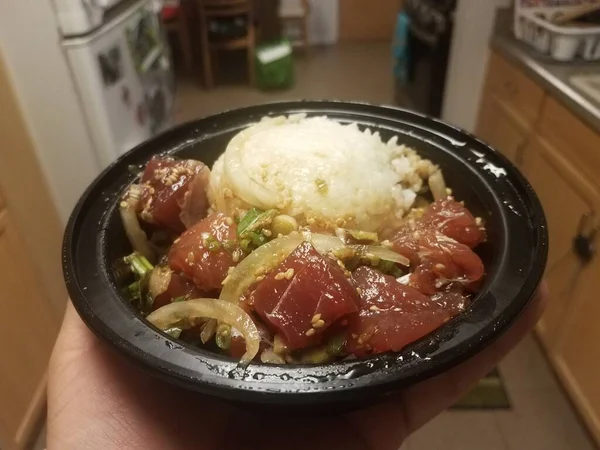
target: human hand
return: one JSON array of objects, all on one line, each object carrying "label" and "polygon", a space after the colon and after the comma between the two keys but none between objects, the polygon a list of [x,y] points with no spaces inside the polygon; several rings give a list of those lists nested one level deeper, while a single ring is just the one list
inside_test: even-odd
[{"label": "human hand", "polygon": [[236,408],[218,400],[173,386],[154,378],[132,365],[107,347],[90,332],[70,303],[49,366],[47,445],[49,450],[108,450],[112,449],[145,450],[189,449],[202,450],[302,449],[397,450],[408,436],[455,402],[477,381],[491,371],[504,356],[531,330],[541,315],[547,296],[547,288],[543,284],[538,294],[512,327],[494,343],[469,360],[443,374],[420,383],[388,398],[382,403],[367,409],[334,417],[298,418],[260,414]]}]

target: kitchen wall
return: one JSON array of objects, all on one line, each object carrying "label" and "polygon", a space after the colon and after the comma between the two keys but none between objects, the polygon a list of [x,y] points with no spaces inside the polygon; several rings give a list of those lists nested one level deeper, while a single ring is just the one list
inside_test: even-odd
[{"label": "kitchen wall", "polygon": [[81,193],[98,172],[100,166],[97,162],[84,120],[78,107],[79,100],[70,82],[69,70],[59,44],[59,39],[50,0],[0,0],[0,44],[27,123],[34,141],[34,146],[61,218],[65,222]]},{"label": "kitchen wall", "polygon": [[455,18],[455,29],[451,51],[450,64],[446,82],[446,91],[442,118],[447,121],[471,132],[474,130],[483,86],[489,53],[489,40],[493,27],[496,8],[510,6],[512,0],[459,0]]}]

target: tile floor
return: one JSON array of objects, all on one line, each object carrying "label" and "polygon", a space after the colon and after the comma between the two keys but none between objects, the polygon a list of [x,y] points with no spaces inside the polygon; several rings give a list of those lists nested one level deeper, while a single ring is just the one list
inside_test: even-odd
[{"label": "tile floor", "polygon": [[[449,411],[442,414],[415,434],[402,446],[403,450],[591,450],[595,448],[565,395],[557,382],[533,337],[527,337],[499,366],[513,405],[510,411]],[[391,69],[391,53],[389,44],[365,44],[316,49],[307,56],[299,56],[296,60],[296,84],[292,89],[279,92],[261,92],[243,85],[226,83],[208,92],[202,88],[199,79],[189,76],[180,77],[174,109],[174,121],[178,123],[237,107],[282,100],[305,99],[335,99],[360,101],[378,104],[391,104],[393,97],[393,81]]]},{"label": "tile floor", "polygon": [[[595,448],[565,395],[553,375],[534,338],[530,335],[499,366],[514,408],[507,411],[449,411],[442,414],[408,439],[401,450],[591,450]],[[315,50],[307,57],[297,59],[297,82],[294,88],[283,92],[264,93],[241,85],[227,84],[208,91],[202,89],[198,80],[188,76],[180,78],[174,109],[174,122],[178,123],[240,106],[289,99],[338,99],[362,101],[378,104],[392,103],[392,81],[389,45],[368,45],[340,46],[335,48]],[[44,448],[43,435],[33,449],[40,450]]]}]

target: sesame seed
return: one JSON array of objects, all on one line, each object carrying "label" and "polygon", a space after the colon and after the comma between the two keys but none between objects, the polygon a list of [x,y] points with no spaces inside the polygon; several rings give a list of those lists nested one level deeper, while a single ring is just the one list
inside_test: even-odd
[{"label": "sesame seed", "polygon": [[440,263],[436,263],[438,264],[434,264],[436,265],[434,266],[436,270],[441,270],[445,269],[445,265]]},{"label": "sesame seed", "polygon": [[263,275],[259,276],[256,279],[257,282],[260,282],[264,280],[265,278],[265,276]]},{"label": "sesame seed", "polygon": [[317,322],[321,319],[322,315],[323,314],[319,313],[317,314],[316,314],[312,317],[311,322],[313,324]]},{"label": "sesame seed", "polygon": [[233,252],[232,257],[233,262],[239,262],[240,258],[240,256],[237,250]]},{"label": "sesame seed", "polygon": [[360,296],[362,293],[362,289],[361,289],[357,287],[356,290],[356,291]]},{"label": "sesame seed", "polygon": [[283,280],[285,278],[285,274],[284,272],[280,272],[275,275],[275,280]]},{"label": "sesame seed", "polygon": [[287,280],[291,280],[293,278],[294,274],[294,270],[295,269],[291,268],[287,270],[284,275]]},{"label": "sesame seed", "polygon": [[267,229],[262,229],[262,231],[261,231],[264,236],[268,237],[272,236],[272,231]]},{"label": "sesame seed", "polygon": [[126,201],[122,201],[121,203],[120,201],[120,207],[125,208],[129,205],[128,204]]},{"label": "sesame seed", "polygon": [[263,267],[259,267],[255,272],[255,276],[260,276],[265,274],[265,268]]},{"label": "sesame seed", "polygon": [[372,311],[377,311],[381,309],[376,306],[377,305],[372,305],[369,309]]},{"label": "sesame seed", "polygon": [[306,331],[305,335],[310,337],[310,336],[314,335],[316,331],[314,330],[316,329],[312,328],[307,331]]},{"label": "sesame seed", "polygon": [[313,327],[317,329],[320,328],[324,327],[325,323],[325,321],[321,319],[321,320],[316,321],[313,325]]},{"label": "sesame seed", "polygon": [[337,262],[338,266],[343,269],[347,269],[346,268],[344,264],[341,260],[338,259]]},{"label": "sesame seed", "polygon": [[177,244],[180,240],[180,238],[177,238],[174,242],[174,244]]},{"label": "sesame seed", "polygon": [[228,225],[230,226],[234,224],[234,222],[232,218],[231,217],[227,217],[225,220],[227,224]]},{"label": "sesame seed", "polygon": [[283,237],[283,234],[282,233],[278,233],[277,238],[279,238]]}]

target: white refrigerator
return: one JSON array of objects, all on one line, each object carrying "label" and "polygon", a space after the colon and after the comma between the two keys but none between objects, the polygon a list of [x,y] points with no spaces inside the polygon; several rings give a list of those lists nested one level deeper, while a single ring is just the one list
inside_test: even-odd
[{"label": "white refrigerator", "polygon": [[149,0],[53,0],[62,45],[100,165],[107,165],[120,155],[168,126],[171,106],[173,101],[174,79],[169,51],[159,17],[159,3]]}]

